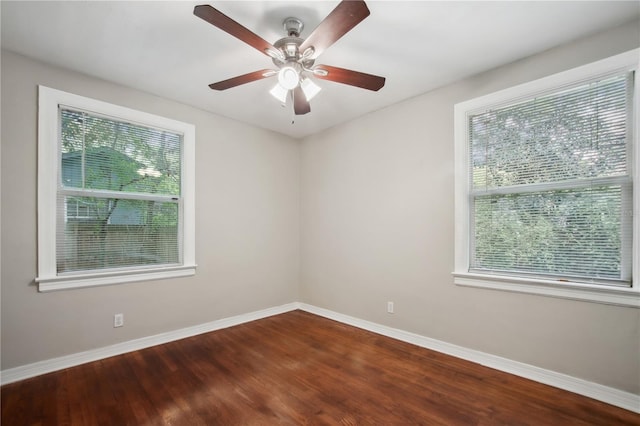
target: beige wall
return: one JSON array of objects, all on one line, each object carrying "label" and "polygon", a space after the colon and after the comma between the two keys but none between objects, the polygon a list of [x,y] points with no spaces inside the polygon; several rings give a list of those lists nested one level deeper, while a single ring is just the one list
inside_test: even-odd
[{"label": "beige wall", "polygon": [[[483,74],[409,100],[298,142],[144,93],[51,67],[8,52],[2,52],[2,370],[298,300],[346,314],[640,394],[640,310],[635,309],[455,286],[450,274],[453,268],[453,107],[455,103],[637,47],[639,38],[637,22]],[[197,137],[197,275],[193,278],[140,283],[39,294],[32,282],[36,274],[36,85],[41,84],[196,124]],[[125,312],[125,328],[112,328],[113,313]],[[396,314],[386,314],[386,301],[395,301]]]},{"label": "beige wall", "polygon": [[[610,32],[564,46],[428,93],[306,139],[302,148],[302,266],[301,297],[303,302],[367,320],[632,392],[640,394],[640,310],[553,298],[454,286],[451,274],[454,264],[454,165],[453,108],[455,103],[580,65],[637,47],[639,42],[638,22]],[[386,314],[386,301],[395,301],[395,315]]]},{"label": "beige wall", "polygon": [[[2,311],[2,370],[48,359],[292,302],[298,299],[299,267],[299,143],[281,135],[254,128],[180,104],[82,75],[48,66],[9,52],[2,51],[2,179]],[[36,166],[37,88],[38,84],[192,123],[196,125],[196,259],[198,266],[196,277],[43,293],[38,293],[33,281],[36,276]],[[113,329],[113,313],[125,314],[125,327]]]}]

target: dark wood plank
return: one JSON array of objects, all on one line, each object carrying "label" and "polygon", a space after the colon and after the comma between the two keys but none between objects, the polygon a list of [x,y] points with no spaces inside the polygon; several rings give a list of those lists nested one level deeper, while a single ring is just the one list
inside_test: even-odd
[{"label": "dark wood plank", "polygon": [[225,425],[270,424],[295,425],[306,424],[351,425],[373,424],[396,425],[418,424],[437,425],[640,425],[640,415],[578,395],[339,323],[301,311],[295,311],[265,319],[107,359],[3,386],[1,390],[2,425]]}]

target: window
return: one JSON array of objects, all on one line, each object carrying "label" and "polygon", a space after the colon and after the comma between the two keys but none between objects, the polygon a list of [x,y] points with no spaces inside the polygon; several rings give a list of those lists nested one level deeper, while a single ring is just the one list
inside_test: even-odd
[{"label": "window", "polygon": [[195,271],[194,250],[194,157],[195,131],[192,125],[40,86],[39,90],[38,191],[38,281],[40,291],[44,291],[193,275]]},{"label": "window", "polygon": [[638,270],[637,236],[638,184],[634,185],[639,168],[637,135],[634,126],[638,121],[637,102],[638,83],[637,67],[639,51],[635,50],[602,61],[456,105],[455,109],[456,169],[456,260],[454,275],[455,284],[525,292],[640,307],[640,286],[633,279],[633,272]]}]

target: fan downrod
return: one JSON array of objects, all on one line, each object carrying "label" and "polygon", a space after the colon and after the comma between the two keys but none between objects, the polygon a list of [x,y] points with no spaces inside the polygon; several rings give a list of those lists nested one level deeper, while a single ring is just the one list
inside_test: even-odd
[{"label": "fan downrod", "polygon": [[294,37],[298,38],[304,27],[303,23],[300,19],[293,17],[287,17],[283,22],[283,27],[286,33],[290,37]]}]

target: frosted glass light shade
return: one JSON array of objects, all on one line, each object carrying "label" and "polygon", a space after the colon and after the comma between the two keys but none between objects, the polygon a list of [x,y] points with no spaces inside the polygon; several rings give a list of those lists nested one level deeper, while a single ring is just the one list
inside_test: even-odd
[{"label": "frosted glass light shade", "polygon": [[321,88],[317,85],[310,79],[309,78],[305,78],[301,83],[301,87],[304,93],[307,100],[307,101],[311,101],[311,99],[317,95],[321,90]]},{"label": "frosted glass light shade", "polygon": [[281,68],[278,74],[278,80],[280,85],[284,88],[288,90],[294,89],[298,85],[299,81],[299,77],[298,73],[295,68],[289,66]]},{"label": "frosted glass light shade", "polygon": [[283,87],[278,83],[270,90],[271,95],[278,99],[281,103],[285,104],[288,92],[288,90]]}]

